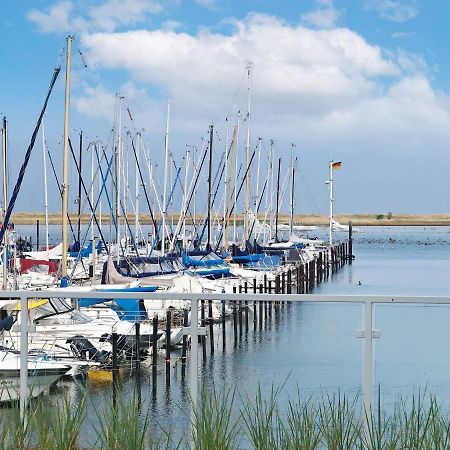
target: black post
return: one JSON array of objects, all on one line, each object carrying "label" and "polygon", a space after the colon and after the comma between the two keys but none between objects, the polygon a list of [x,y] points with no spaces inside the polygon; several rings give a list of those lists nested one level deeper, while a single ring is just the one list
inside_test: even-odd
[{"label": "black post", "polygon": [[38,218],[36,221],[36,250],[39,251],[40,235],[40,222]]},{"label": "black post", "polygon": [[[259,329],[262,330],[263,318],[263,302],[260,301],[259,304]],[[262,293],[263,293],[263,286],[261,283],[259,286],[259,292]]]},{"label": "black post", "polygon": [[158,316],[159,315],[155,314],[152,320],[152,385],[154,393],[156,391],[157,381],[157,358],[158,352],[157,348],[158,334]]},{"label": "black post", "polygon": [[209,325],[210,345],[210,354],[213,355],[214,353],[214,342],[213,325],[213,321],[212,304],[212,300],[208,300],[208,319]]},{"label": "black post", "polygon": [[[236,302],[235,300],[231,303],[233,303],[233,312],[232,310],[233,317],[233,321],[234,337],[235,343],[237,339],[237,313],[236,306]],[[236,286],[233,286],[233,293],[236,293]]]},{"label": "black post", "polygon": [[349,221],[349,233],[348,240],[349,238],[348,245],[348,254],[349,264],[352,264],[353,255],[352,232],[352,221]]},{"label": "black post", "polygon": [[222,322],[222,347],[225,352],[226,346],[226,312],[225,301],[222,300],[222,318],[221,316]]},{"label": "black post", "polygon": [[165,370],[166,378],[166,386],[170,386],[170,373],[171,351],[171,310],[172,309],[168,308],[166,314],[166,349],[165,366],[166,372]]}]

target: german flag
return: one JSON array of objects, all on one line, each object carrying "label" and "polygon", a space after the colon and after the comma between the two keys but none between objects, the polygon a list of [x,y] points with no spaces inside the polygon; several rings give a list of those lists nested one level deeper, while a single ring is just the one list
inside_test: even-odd
[{"label": "german flag", "polygon": [[339,169],[341,166],[341,161],[336,161],[338,162],[332,162],[332,169]]}]

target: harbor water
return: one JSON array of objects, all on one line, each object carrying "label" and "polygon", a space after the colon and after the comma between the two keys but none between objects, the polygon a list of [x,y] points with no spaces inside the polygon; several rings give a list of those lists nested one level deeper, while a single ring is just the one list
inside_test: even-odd
[{"label": "harbor water", "polygon": [[[281,388],[279,402],[287,402],[290,394],[299,392],[302,397],[320,396],[325,392],[343,392],[356,395],[361,391],[362,369],[362,342],[357,336],[362,320],[362,309],[360,305],[340,304],[291,304],[274,311],[271,319],[255,329],[250,316],[248,330],[244,329],[235,340],[232,322],[227,320],[225,349],[223,348],[222,331],[219,325],[215,325],[215,351],[213,357],[209,353],[206,361],[200,361],[200,384],[208,386],[237,388],[239,394],[252,396],[260,388],[268,395],[273,388]],[[356,258],[352,265],[346,265],[328,280],[314,289],[316,294],[402,295],[445,296],[450,294],[450,227],[364,227],[362,233],[354,234],[354,253]],[[382,334],[375,344],[375,384],[380,386],[385,407],[390,409],[400,396],[409,396],[421,389],[433,393],[446,409],[450,404],[450,306],[376,305],[375,310],[375,327]],[[153,423],[183,429],[187,426],[188,403],[187,382],[181,383],[181,363],[175,364],[181,355],[181,350],[172,352],[172,373],[170,386],[166,386],[163,359],[159,361],[159,372],[156,390],[152,384],[151,370],[146,363],[142,363],[138,386],[142,402],[151,408]],[[87,386],[91,405],[98,404],[111,396],[112,388],[109,382],[80,380],[60,382],[51,389],[50,396],[57,396],[68,392],[75,398],[82,395]],[[136,389],[136,376],[124,373],[119,386],[125,396],[135,395]],[[32,235],[34,227],[18,227],[19,234]]]}]

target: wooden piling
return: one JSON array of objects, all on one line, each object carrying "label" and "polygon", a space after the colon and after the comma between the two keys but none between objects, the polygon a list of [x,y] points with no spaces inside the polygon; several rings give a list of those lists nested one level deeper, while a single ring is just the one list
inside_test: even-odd
[{"label": "wooden piling", "polygon": [[157,358],[158,352],[157,348],[158,334],[158,316],[159,315],[155,314],[152,320],[152,382],[153,390],[156,391],[157,379]]},{"label": "wooden piling", "polygon": [[224,351],[226,348],[226,310],[225,301],[222,300],[222,312],[221,316],[222,326],[222,347]]},{"label": "wooden piling", "polygon": [[165,332],[166,338],[165,353],[165,368],[166,382],[166,386],[170,386],[170,373],[171,351],[171,323],[172,317],[170,308],[168,308],[166,312],[166,328]]},{"label": "wooden piling", "polygon": [[209,328],[210,348],[210,354],[214,356],[214,344],[213,321],[212,304],[212,300],[208,300],[208,320]]},{"label": "wooden piling", "polygon": [[349,221],[349,226],[348,245],[348,256],[349,264],[352,264],[353,255],[353,251],[352,232],[352,221]]}]

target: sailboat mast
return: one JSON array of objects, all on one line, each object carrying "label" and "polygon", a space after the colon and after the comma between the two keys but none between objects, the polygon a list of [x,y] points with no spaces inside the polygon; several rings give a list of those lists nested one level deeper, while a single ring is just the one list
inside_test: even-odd
[{"label": "sailboat mast", "polygon": [[280,184],[280,176],[281,162],[281,158],[279,158],[278,163],[277,187],[276,206],[275,227],[275,242],[278,242],[278,224],[279,208],[279,204]]},{"label": "sailboat mast", "polygon": [[166,214],[167,206],[166,208],[167,194],[167,183],[169,160],[169,129],[170,107],[170,100],[168,100],[167,107],[167,115],[165,137],[164,141],[165,153],[165,163],[164,174],[163,187],[162,224],[162,237],[161,250],[163,256],[165,252]]},{"label": "sailboat mast", "polygon": [[[3,186],[2,215],[1,219],[4,227],[4,220],[6,212],[7,206],[7,143],[8,145],[7,136],[7,123],[6,116],[3,117],[2,138],[2,164]],[[7,288],[8,268],[7,267],[7,248],[8,238],[6,230],[5,231],[3,242],[3,289],[6,290]]]},{"label": "sailboat mast", "polygon": [[139,243],[139,205],[140,197],[139,180],[138,176],[139,164],[139,156],[141,144],[141,135],[139,131],[137,134],[137,149],[135,167],[135,240]]},{"label": "sailboat mast", "polygon": [[270,222],[269,235],[269,239],[273,238],[274,215],[273,201],[274,191],[274,169],[273,165],[274,161],[273,162],[274,148],[274,142],[273,138],[270,142],[270,159],[269,163],[270,173]]},{"label": "sailboat mast", "polygon": [[78,175],[78,191],[77,204],[78,208],[77,213],[78,211],[77,230],[77,240],[80,245],[81,245],[80,238],[81,240],[81,179],[82,157],[83,135],[82,131],[80,131],[79,140],[79,163],[80,171]]},{"label": "sailboat mast", "polygon": [[43,160],[43,164],[44,186],[44,202],[45,224],[45,234],[46,250],[48,253],[49,247],[49,237],[48,214],[48,196],[47,175],[46,152],[45,129],[44,122],[43,118],[42,125],[42,138]]},{"label": "sailboat mast", "polygon": [[[250,155],[250,147],[251,113],[251,97],[252,79],[251,77],[252,63],[253,62],[249,61],[246,68],[247,70],[248,87],[247,110],[247,124],[246,147],[246,167],[250,166],[249,165]],[[248,213],[250,210],[250,172],[249,170],[246,178],[245,191],[245,200],[244,223],[244,242],[249,238],[248,234],[249,228],[249,222],[247,218]]]},{"label": "sailboat mast", "polygon": [[70,90],[71,68],[71,56],[73,37],[69,35],[67,38],[66,59],[65,97],[64,133],[63,150],[63,177],[61,189],[62,191],[62,249],[61,270],[63,279],[67,277],[67,237],[68,215],[68,161],[69,139],[70,111]]},{"label": "sailboat mast", "polygon": [[[234,171],[234,206],[237,202],[237,196],[238,174],[238,159],[239,158],[235,157],[235,163],[234,161],[235,166]],[[240,121],[240,111],[238,111],[237,120],[235,145],[237,150],[239,147],[239,143]],[[233,213],[233,243],[235,244],[237,240],[237,230],[236,213]],[[245,216],[244,212],[244,224],[246,223]]]},{"label": "sailboat mast", "polygon": [[209,250],[211,249],[211,209],[212,187],[212,157],[213,135],[213,124],[211,124],[209,128],[209,157],[208,180],[208,200],[207,223],[207,244],[206,249]]},{"label": "sailboat mast", "polygon": [[7,121],[6,116],[3,117],[2,138],[2,167],[3,187],[2,210],[2,221],[5,215],[7,206],[7,142]]},{"label": "sailboat mast", "polygon": [[295,176],[294,155],[294,148],[295,146],[292,142],[291,149],[291,192],[290,213],[290,235],[294,234],[293,233],[294,214],[295,204]]},{"label": "sailboat mast", "polygon": [[228,166],[228,157],[229,135],[229,125],[228,116],[225,120],[226,124],[226,128],[225,151],[225,165],[224,169],[225,175],[224,183],[223,206],[223,227],[227,226],[226,225],[227,217],[227,192],[229,187]]},{"label": "sailboat mast", "polygon": [[118,96],[118,137],[115,154],[115,176],[116,180],[115,191],[115,199],[116,233],[117,258],[117,262],[119,262],[120,258],[121,238],[120,235],[120,207],[121,185],[121,165],[122,133],[122,96]]}]

